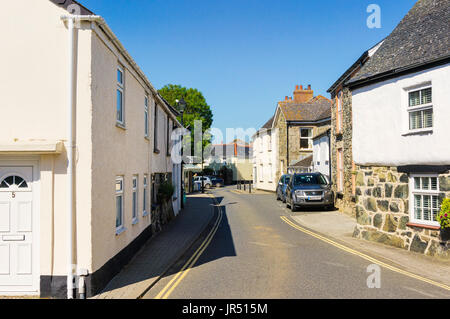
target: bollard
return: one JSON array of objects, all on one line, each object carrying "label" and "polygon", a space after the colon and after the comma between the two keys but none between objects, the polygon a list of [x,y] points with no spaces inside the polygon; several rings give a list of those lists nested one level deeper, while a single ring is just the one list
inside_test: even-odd
[{"label": "bollard", "polygon": [[252,183],[253,182],[249,181],[249,193],[251,193]]},{"label": "bollard", "polygon": [[244,191],[246,191],[246,181],[242,182],[244,183]]}]

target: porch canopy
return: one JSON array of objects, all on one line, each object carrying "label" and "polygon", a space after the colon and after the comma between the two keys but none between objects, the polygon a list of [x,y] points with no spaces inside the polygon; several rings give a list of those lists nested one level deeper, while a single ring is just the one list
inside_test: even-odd
[{"label": "porch canopy", "polygon": [[0,155],[44,155],[61,154],[64,146],[62,141],[22,141],[4,142],[0,142]]}]

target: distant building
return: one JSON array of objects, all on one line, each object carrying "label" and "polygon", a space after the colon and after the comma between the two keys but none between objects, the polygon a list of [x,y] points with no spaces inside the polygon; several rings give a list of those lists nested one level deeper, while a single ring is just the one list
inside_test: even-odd
[{"label": "distant building", "polygon": [[274,118],[273,117],[263,125],[253,137],[252,143],[253,145],[253,179],[254,187],[258,189],[270,191],[276,191],[277,184],[278,180],[276,179],[277,167],[277,147],[278,139],[277,130],[272,128]]},{"label": "distant building", "polygon": [[204,160],[204,166],[212,169],[216,172],[220,171],[221,167],[225,166],[233,171],[233,182],[240,180],[244,180],[249,181],[253,180],[252,173],[253,168],[252,159],[252,146],[249,144],[239,140],[235,140],[230,143],[224,144],[215,144],[211,145],[210,153],[211,155]]},{"label": "distant building", "polygon": [[325,97],[319,95],[315,97],[310,85],[305,89],[301,86],[297,85],[293,94],[294,98],[286,97],[284,101],[278,103],[275,113],[272,127],[277,130],[277,161],[276,165],[277,169],[275,179],[276,181],[284,174],[293,172],[310,171],[314,168],[312,163],[313,155],[313,129],[329,125],[331,120],[331,101]]}]

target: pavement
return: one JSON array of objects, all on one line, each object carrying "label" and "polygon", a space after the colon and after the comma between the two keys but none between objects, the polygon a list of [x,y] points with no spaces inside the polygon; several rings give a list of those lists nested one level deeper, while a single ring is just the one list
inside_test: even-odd
[{"label": "pavement", "polygon": [[91,298],[94,299],[138,299],[143,294],[157,283],[194,243],[199,238],[203,232],[207,230],[215,215],[212,196],[208,193],[204,194],[198,194],[188,195],[185,207],[175,219],[169,223],[169,225],[149,241],[121,272],[112,279],[101,293]]},{"label": "pavement", "polygon": [[437,257],[432,257],[379,243],[353,238],[352,235],[356,225],[355,219],[337,211],[313,211],[311,212],[291,213],[291,216],[298,224],[323,235],[330,237],[358,251],[368,254],[385,262],[432,280],[443,283],[450,286],[450,261],[441,259]]}]

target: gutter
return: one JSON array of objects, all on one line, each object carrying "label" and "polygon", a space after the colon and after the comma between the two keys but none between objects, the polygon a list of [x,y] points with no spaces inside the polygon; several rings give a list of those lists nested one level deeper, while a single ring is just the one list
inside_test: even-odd
[{"label": "gutter", "polygon": [[418,63],[408,66],[395,69],[372,76],[365,79],[350,81],[344,84],[344,86],[348,87],[352,90],[389,79],[416,72],[421,70],[430,68],[450,63],[450,55],[432,60],[426,62]]}]

